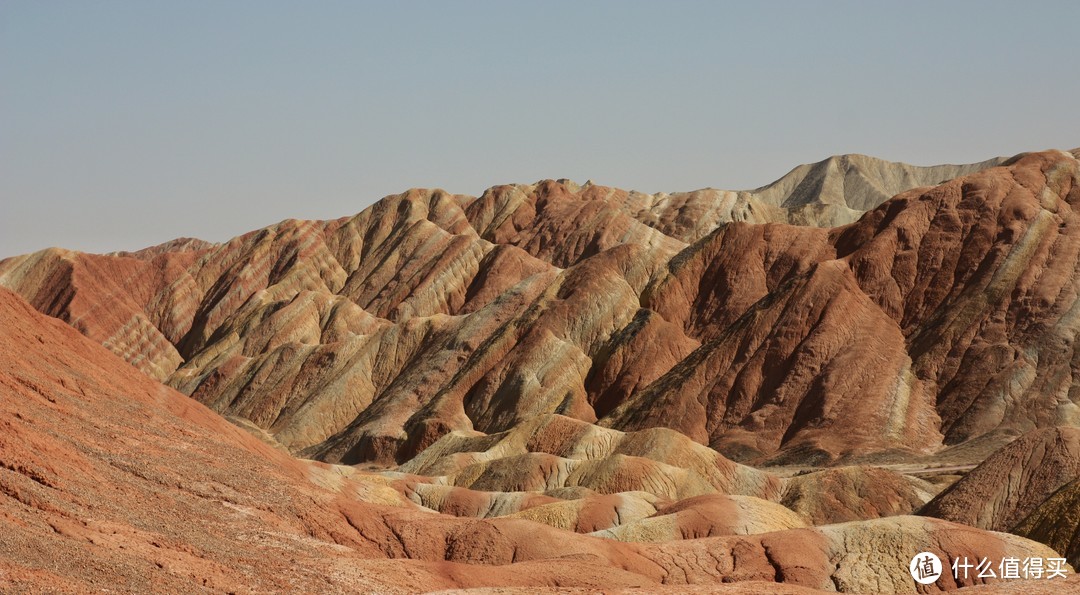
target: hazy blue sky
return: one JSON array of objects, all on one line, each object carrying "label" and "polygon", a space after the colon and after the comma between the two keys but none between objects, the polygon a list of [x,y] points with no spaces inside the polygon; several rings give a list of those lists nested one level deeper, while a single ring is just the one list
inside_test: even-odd
[{"label": "hazy blue sky", "polygon": [[1080,146],[1080,68],[1075,55],[1080,2],[756,2],[736,3],[608,2],[147,2],[0,0],[0,257],[55,245],[92,251],[138,248],[183,235],[219,240],[287,218],[329,218],[355,213],[382,196],[418,186],[475,194],[494,184],[564,177],[653,192],[713,187],[737,189],[764,185],[799,164],[850,151],[919,164],[966,162],[1028,150]]}]

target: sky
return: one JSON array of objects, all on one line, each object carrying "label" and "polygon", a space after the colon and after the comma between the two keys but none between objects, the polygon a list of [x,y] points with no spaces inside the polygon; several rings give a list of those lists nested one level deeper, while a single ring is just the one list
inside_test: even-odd
[{"label": "sky", "polygon": [[758,188],[801,164],[847,152],[918,164],[964,163],[1031,150],[1080,147],[1080,78],[1075,49],[1080,2],[653,2],[619,1],[443,2],[107,1],[0,0],[0,258],[53,246],[96,252],[131,250],[184,236],[218,241],[289,218],[333,218],[357,213],[383,196],[422,186],[475,195],[496,184],[567,178],[647,192]]}]

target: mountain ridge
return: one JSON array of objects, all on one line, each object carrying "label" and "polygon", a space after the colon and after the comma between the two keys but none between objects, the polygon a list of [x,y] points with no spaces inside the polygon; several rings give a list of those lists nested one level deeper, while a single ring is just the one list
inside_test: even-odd
[{"label": "mountain ridge", "polygon": [[[840,392],[813,384],[844,369],[874,369],[854,362],[883,357],[895,367],[890,375],[841,380],[853,391],[849,415],[880,415],[885,434],[869,433],[856,440],[862,450],[932,452],[942,444],[936,429],[943,411],[928,399],[934,382],[907,341],[934,326],[911,326],[863,263],[879,258],[857,248],[871,236],[912,232],[877,229],[898,208],[955,208],[930,195],[955,196],[964,184],[950,181],[913,202],[912,191],[868,213],[859,223],[835,229],[729,222],[690,245],[650,227],[605,200],[616,190],[548,181],[535,186],[498,186],[475,198],[419,189],[384,199],[356,216],[322,222],[289,220],[213,247],[186,240],[135,256],[95,256],[53,249],[0,262],[0,283],[21,290],[38,309],[65,320],[151,374],[223,412],[255,422],[291,450],[332,461],[402,463],[452,429],[500,432],[539,413],[560,413],[629,430],[666,424],[741,460],[770,457],[782,450],[803,459],[844,457],[848,446],[820,424]],[[790,396],[776,395],[779,401],[714,408],[716,387],[696,398],[708,406],[682,406],[693,425],[655,419],[640,399],[651,385],[669,398],[698,383],[730,382],[686,368],[693,361],[729,361],[744,340],[777,325],[790,328],[758,347],[782,358],[821,368]],[[1016,157],[1011,168],[1065,167],[1047,187],[1059,197],[1070,193],[1072,155],[1049,152]],[[739,382],[724,390],[749,395],[796,387],[780,375],[759,386],[764,359],[737,365]],[[836,336],[862,332],[879,351],[837,349]],[[792,332],[829,337],[820,349],[802,339],[786,347],[779,337]],[[799,330],[811,301],[819,307],[822,327]],[[993,168],[972,175],[991,186],[1007,179]],[[985,423],[959,437],[976,437],[994,428]],[[867,390],[885,401],[858,406]],[[862,318],[828,316],[844,310],[865,312]],[[1021,237],[1010,231],[1000,244],[1003,250]],[[764,428],[779,423],[776,435]]]},{"label": "mountain ridge", "polygon": [[[201,405],[153,381],[70,328],[39,313],[14,293],[0,288],[0,386],[8,398],[0,400],[0,515],[6,526],[0,545],[0,588],[6,591],[79,593],[107,588],[131,592],[414,592],[422,590],[513,587],[564,592],[568,588],[662,588],[674,592],[817,592],[841,585],[851,591],[909,586],[905,565],[880,544],[894,539],[948,556],[1051,556],[1053,551],[1031,540],[907,515],[811,528],[777,505],[750,497],[710,496],[663,508],[646,526],[631,520],[616,534],[620,541],[572,532],[510,514],[500,518],[460,518],[423,509],[400,496],[389,481],[294,459],[261,443]],[[649,543],[673,530],[701,538]],[[739,524],[778,531],[750,535]],[[581,515],[582,531],[591,528],[587,513]],[[968,578],[952,586],[974,585]]]},{"label": "mountain ridge", "polygon": [[[626,209],[631,193],[561,181],[494,187],[477,198],[419,189],[391,196],[354,216],[325,221],[287,220],[216,245],[183,238],[138,252],[94,255],[54,248],[0,262],[0,292],[2,382],[21,397],[5,401],[2,420],[32,439],[2,443],[21,460],[0,469],[14,499],[65,486],[91,491],[80,474],[64,474],[24,445],[51,440],[18,425],[31,414],[63,428],[64,445],[97,439],[93,469],[110,469],[111,449],[155,431],[168,444],[179,437],[150,413],[156,402],[187,411],[228,445],[282,467],[257,481],[278,481],[317,502],[294,523],[295,509],[274,508],[260,519],[305,530],[330,546],[335,561],[380,573],[386,558],[413,558],[416,579],[429,586],[710,584],[722,581],[783,581],[818,589],[866,592],[910,590],[906,552],[933,551],[942,556],[1054,555],[1032,541],[985,530],[1006,528],[1077,556],[1070,508],[1077,494],[1075,473],[1015,475],[1028,496],[986,491],[979,477],[1001,477],[985,469],[995,461],[1043,460],[1047,444],[1066,444],[1055,460],[1073,461],[1080,418],[1080,359],[1073,355],[1080,324],[1080,161],[1073,152],[1043,151],[892,197],[838,228],[734,221],[696,226],[683,201],[649,224]],[[178,460],[167,473],[229,473],[230,455],[218,461]],[[40,400],[64,404],[94,387],[81,416],[55,417]],[[98,539],[99,527],[62,524],[72,537]],[[274,586],[271,565],[245,560],[248,570]],[[983,463],[962,480],[932,472]],[[251,479],[248,505],[259,508],[257,492],[274,490]],[[581,559],[554,572],[549,560],[569,554]],[[458,563],[485,564],[484,573],[467,578]],[[38,506],[20,518],[33,523],[51,512]],[[810,173],[792,187],[826,188]],[[130,479],[101,470],[110,482],[124,487]],[[42,376],[61,360],[70,373]],[[938,511],[944,520],[909,516]],[[660,231],[666,224],[689,241]]]},{"label": "mountain ridge", "polygon": [[[628,195],[629,201],[655,206],[657,202],[686,201],[688,197],[713,195],[717,197],[731,196],[740,197],[744,204],[752,197],[769,196],[764,202],[775,207],[793,200],[803,207],[813,203],[822,205],[847,205],[848,198],[845,192],[823,192],[824,184],[818,184],[816,192],[791,192],[813,172],[818,172],[815,178],[823,178],[836,175],[827,173],[831,164],[840,163],[845,175],[851,172],[860,175],[862,168],[874,172],[868,178],[876,180],[876,194],[862,199],[862,203],[885,200],[902,191],[921,185],[930,185],[935,178],[943,180],[995,166],[1016,158],[997,157],[970,164],[947,164],[920,166],[897,161],[890,161],[858,153],[831,155],[820,161],[797,166],[776,180],[756,188],[744,190],[725,190],[709,187],[686,191],[647,193],[634,190],[621,190],[615,187],[598,186]],[[169,251],[199,251],[217,246],[222,243],[192,237],[180,237],[135,250],[109,252],[105,255],[144,258]],[[477,198],[466,195],[454,195],[440,188],[428,188],[414,187],[401,193],[443,193],[471,201]],[[837,225],[839,220],[823,220],[819,223],[811,217],[787,220],[788,223],[828,226]],[[568,178],[553,180],[575,190],[597,185],[591,180],[579,185]],[[647,225],[653,218],[643,212],[647,208],[640,206],[634,210]],[[546,179],[530,184],[506,184],[501,186],[534,187],[554,179]],[[287,219],[266,227],[272,227],[293,219]],[[890,169],[897,170],[892,173],[881,173]],[[699,240],[700,234],[691,237]],[[912,183],[912,178],[922,183]],[[863,168],[851,164],[863,164]],[[869,208],[861,208],[860,214]],[[843,223],[852,222],[844,218]],[[500,186],[492,186],[489,191]]]}]

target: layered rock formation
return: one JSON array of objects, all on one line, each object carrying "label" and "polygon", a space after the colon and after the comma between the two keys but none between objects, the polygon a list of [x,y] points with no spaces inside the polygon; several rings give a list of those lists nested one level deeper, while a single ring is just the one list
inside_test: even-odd
[{"label": "layered rock formation", "polygon": [[1080,480],[1072,480],[1040,504],[1022,521],[1012,528],[1012,532],[1047,545],[1065,557],[1075,567],[1080,566]]},{"label": "layered rock formation", "polygon": [[[911,548],[929,547],[943,555],[1050,555],[1043,546],[1023,539],[916,517],[740,537],[718,537],[665,544],[639,545],[580,535],[519,519],[469,520],[417,510],[379,480],[289,458],[187,398],[141,374],[67,326],[39,315],[12,293],[0,289],[0,444],[0,513],[6,530],[0,544],[0,587],[5,591],[86,592],[105,588],[127,592],[358,592],[408,592],[459,587],[632,587],[683,586],[687,591],[716,590],[729,581],[758,581],[721,592],[844,588],[855,592],[892,585],[911,591],[902,557]],[[779,580],[792,584],[774,589],[763,584]],[[674,515],[701,507],[686,505]]]},{"label": "layered rock formation", "polygon": [[1020,522],[1058,490],[1080,477],[1080,428],[1063,427],[1031,431],[1017,439],[989,457],[959,481],[945,490],[924,507],[920,513],[991,530],[1008,531]]},{"label": "layered rock formation", "polygon": [[660,509],[654,514],[641,519],[633,519],[594,533],[599,536],[625,541],[638,542],[660,542],[728,535],[748,535],[780,531],[808,526],[804,517],[776,503],[749,496],[731,496],[712,494],[688,498]]},{"label": "layered rock formation", "polygon": [[252,422],[289,451],[331,462],[403,464],[450,432],[501,433],[539,415],[558,414],[624,431],[668,427],[740,461],[815,464],[906,457],[974,439],[997,445],[1019,430],[1078,422],[1070,388],[1077,373],[1070,354],[1080,234],[1073,206],[1078,199],[1077,160],[1071,153],[1044,152],[965,167],[909,168],[849,156],[802,168],[758,193],[782,208],[822,203],[861,211],[895,189],[972,171],[977,173],[888,199],[851,225],[832,229],[737,222],[721,201],[653,199],[604,187],[560,182],[494,187],[479,198],[416,190],[382,200],[355,217],[326,222],[286,221],[217,246],[184,240],[129,255],[94,256],[53,249],[0,262],[0,283],[19,292],[41,311],[61,318],[147,372],[228,416]]},{"label": "layered rock formation", "polygon": [[[339,508],[358,505],[308,483],[305,466],[251,438],[204,407],[150,379],[64,325],[40,315],[7,290],[0,290],[0,512],[5,534],[0,543],[0,590],[7,592],[87,592],[108,588],[127,592],[172,591],[318,590],[330,581],[338,589],[395,589],[396,577],[364,560],[385,557],[344,521]],[[460,584],[417,566],[417,584],[432,587]],[[399,500],[393,490],[378,495],[387,504]]]},{"label": "layered rock formation", "polygon": [[[946,558],[1056,557],[1044,544],[987,530],[1010,530],[1049,545],[1077,561],[1080,462],[1075,306],[1080,288],[1080,164],[1075,153],[1050,151],[963,167],[913,168],[850,156],[803,167],[758,192],[648,195],[565,181],[494,187],[477,198],[421,189],[386,198],[354,217],[330,221],[286,221],[218,245],[185,238],[133,253],[91,255],[56,249],[0,261],[0,283],[84,335],[48,319],[0,288],[0,386],[9,398],[0,402],[0,514],[14,530],[0,551],[0,588],[85,591],[108,579],[128,590],[408,590],[462,587],[709,587],[736,582],[859,592],[912,592],[906,564],[920,550]],[[873,464],[948,459],[943,468],[977,460],[1022,432],[1028,432],[929,503],[913,516],[940,487]],[[834,467],[782,477],[746,463]],[[974,585],[944,576],[931,590]]]},{"label": "layered rock formation", "polygon": [[1047,544],[1068,557],[1073,564],[1080,562],[1080,452],[1080,428],[1060,427],[1032,431],[1020,437],[989,457],[981,464],[922,508],[919,513],[990,530],[1013,532]]},{"label": "layered rock formation", "polygon": [[712,493],[748,495],[774,500],[779,498],[782,482],[769,474],[738,464],[674,431],[659,428],[640,432],[625,433],[600,427],[562,416],[546,415],[519,424],[512,430],[498,434],[466,436],[459,433],[448,434],[398,469],[403,472],[432,477],[439,482],[481,490],[548,491],[564,488],[583,488],[606,494],[641,491],[672,500]]},{"label": "layered rock formation", "polygon": [[1005,159],[997,158],[974,164],[922,167],[886,161],[863,155],[840,155],[816,163],[798,166],[775,182],[754,190],[745,191],[701,190],[694,192],[650,195],[630,191],[625,199],[617,198],[625,212],[673,237],[692,243],[723,224],[734,221],[753,223],[777,222],[824,227],[832,227],[851,223],[864,213],[899,193],[921,186],[931,186],[1001,164]]},{"label": "layered rock formation", "polygon": [[828,524],[891,516],[912,514],[921,508],[939,491],[937,487],[924,480],[879,468],[850,466],[829,469],[796,476],[785,480],[783,495],[780,501],[783,505],[807,518],[814,525]]}]

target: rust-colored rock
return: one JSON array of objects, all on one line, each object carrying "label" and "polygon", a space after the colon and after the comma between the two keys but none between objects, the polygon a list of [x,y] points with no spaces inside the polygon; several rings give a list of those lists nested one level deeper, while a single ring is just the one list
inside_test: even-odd
[{"label": "rust-colored rock", "polygon": [[912,514],[928,502],[940,489],[926,481],[879,468],[850,466],[827,469],[784,479],[784,491],[780,502],[785,506],[809,519],[813,526],[898,515]]},{"label": "rust-colored rock", "polygon": [[919,513],[990,530],[1010,531],[1059,489],[1080,478],[1080,428],[1048,428],[1030,432],[1017,439],[989,457],[978,466],[927,504]]},{"label": "rust-colored rock", "polygon": [[1067,557],[1072,564],[1080,563],[1080,428],[1062,427],[1037,430],[1025,434],[989,457],[981,464],[922,508],[919,513],[982,528],[1015,533],[1046,544]]},{"label": "rust-colored rock", "polygon": [[653,515],[640,519],[630,519],[594,534],[622,541],[643,542],[663,542],[681,539],[693,539],[716,536],[766,533],[807,526],[805,518],[780,504],[749,496],[735,496],[712,494],[688,498],[661,508]]},{"label": "rust-colored rock", "polygon": [[[403,464],[451,432],[499,434],[540,415],[556,414],[625,431],[670,427],[741,462],[828,464],[907,459],[978,439],[996,445],[1006,436],[1037,427],[1080,425],[1071,387],[1079,373],[1071,355],[1080,249],[1078,162],[1072,153],[1049,151],[964,167],[918,168],[894,166],[859,157],[837,158],[802,168],[756,194],[742,216],[723,193],[654,197],[565,181],[493,188],[477,198],[420,189],[385,198],[354,217],[322,222],[289,220],[217,245],[185,240],[130,254],[95,256],[53,249],[0,262],[0,284],[16,290],[42,312],[61,318],[143,370],[227,416],[250,421],[289,452],[334,463]],[[856,222],[829,230],[774,222],[844,223],[869,208]],[[881,203],[889,193],[919,186]]]},{"label": "rust-colored rock", "polygon": [[[769,590],[765,583],[788,582],[776,591],[798,592],[798,588],[914,592],[905,566],[913,552],[929,549],[943,556],[1050,556],[1052,552],[1036,542],[931,519],[903,517],[760,534],[702,538],[661,544],[633,544],[577,534],[519,518],[467,519],[422,511],[399,494],[386,478],[295,460],[199,404],[145,376],[71,328],[39,314],[13,294],[0,289],[0,425],[0,511],[6,531],[0,543],[0,587],[7,591],[89,592],[104,587],[127,592],[167,591],[406,592],[464,587],[545,587],[618,588],[670,586],[717,591],[724,582],[750,581],[733,592]],[[556,456],[612,447],[617,456],[656,462],[697,452],[701,445],[666,451],[679,435],[663,429],[626,434],[561,417],[539,418],[551,431],[520,435],[528,452]],[[699,476],[743,489],[771,490],[776,478],[730,463],[713,453]],[[464,437],[497,445],[518,440],[512,431],[504,435]],[[672,515],[695,510],[693,501],[676,506]],[[615,476],[605,485],[621,485],[626,481]],[[589,432],[609,439],[582,440]]]},{"label": "rust-colored rock", "polygon": [[908,192],[871,211],[856,224],[833,232],[837,253],[847,261],[867,295],[898,324],[906,338],[914,376],[933,388],[946,442],[952,444],[997,431],[1021,432],[1036,427],[1080,424],[1080,410],[1071,399],[1077,373],[1070,347],[1076,332],[1073,310],[1077,300],[1076,266],[1080,252],[1080,163],[1069,153],[1049,152],[1023,155],[1004,166],[947,182],[933,189]]},{"label": "rust-colored rock", "polygon": [[[5,527],[0,546],[0,591],[83,593],[106,588],[127,592],[368,592],[397,592],[478,586],[629,586],[655,584],[656,578],[621,570],[639,554],[611,548],[602,562],[576,560],[557,565],[527,562],[512,569],[488,565],[482,573],[444,560],[500,562],[498,545],[475,538],[486,530],[449,517],[418,512],[392,490],[358,476],[333,480],[325,467],[301,462],[269,447],[197,403],[143,375],[63,324],[43,317],[9,291],[0,289],[0,444],[0,515]],[[396,526],[424,527],[431,517],[446,518],[441,530],[398,539],[394,532]],[[532,541],[531,559],[565,541],[555,533]],[[506,543],[524,544],[540,525],[521,521]],[[603,551],[604,540],[590,539],[577,546],[580,552]],[[428,541],[449,549],[435,556],[426,550]],[[658,576],[660,569],[642,559],[637,565]],[[392,560],[388,557],[414,557],[428,561]]]}]

